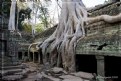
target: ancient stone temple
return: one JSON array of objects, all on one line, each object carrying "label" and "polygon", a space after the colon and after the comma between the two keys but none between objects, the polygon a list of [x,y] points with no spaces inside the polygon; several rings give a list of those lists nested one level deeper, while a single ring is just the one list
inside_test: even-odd
[{"label": "ancient stone temple", "polygon": [[[111,79],[115,81],[119,81],[119,80],[121,76],[121,69],[120,71],[121,65],[121,22],[118,22],[110,24],[103,21],[99,21],[101,22],[98,22],[85,26],[86,36],[78,42],[77,46],[76,47],[76,61],[75,59],[76,66],[76,70],[78,71],[82,71],[92,73],[96,73],[99,79],[100,79],[101,76],[104,80],[105,78],[103,77],[108,77],[108,79]],[[42,42],[47,38],[53,33],[57,26],[56,24],[53,28],[48,29],[41,33],[35,36],[35,38],[32,38],[31,34],[23,31],[20,31],[22,37],[16,32],[12,32],[8,30],[8,24],[9,16],[9,12],[3,11],[6,5],[1,2],[5,0],[1,0],[0,3],[0,50],[0,81],[3,79],[5,79],[5,81],[8,77],[10,78],[14,76],[15,77],[23,77],[22,72],[21,62],[25,60],[42,63],[42,56],[41,49],[38,50],[37,47],[38,42]],[[116,2],[117,0],[109,0],[109,3],[108,3],[94,7],[94,8],[87,11],[91,13],[91,15],[89,16],[93,17],[98,16],[104,14],[113,15],[111,16],[121,13],[121,2]],[[6,0],[8,2],[5,4],[11,4]],[[29,50],[28,52],[28,48],[30,48]]]},{"label": "ancient stone temple", "polygon": [[[29,42],[27,40],[30,35],[24,33],[23,35],[22,33],[23,38],[21,37],[20,36],[17,32],[12,32],[9,30],[8,29],[9,18],[10,12],[10,7],[11,1],[9,0],[1,0],[0,3],[0,7],[1,5],[0,10],[0,81],[2,80],[6,80],[11,79],[9,80],[19,79],[23,77],[22,71],[23,72],[20,59],[19,56],[20,52],[24,53],[23,56],[28,50]],[[27,43],[25,44],[23,46],[23,43]],[[9,7],[6,7],[7,6]],[[17,27],[17,24],[16,25]],[[15,78],[12,78],[13,77]]]},{"label": "ancient stone temple", "polygon": [[[78,43],[76,47],[76,70],[78,71],[82,71],[86,72],[95,73],[99,76],[102,76],[103,79],[105,79],[104,77],[108,77],[107,79],[111,79],[115,81],[119,81],[121,73],[120,67],[121,63],[121,23],[119,22],[111,24],[107,23],[103,21],[99,21],[101,22],[95,22],[97,23],[90,24],[85,27],[86,32],[86,36],[78,42]],[[88,12],[93,13],[89,16],[93,17],[98,16],[104,14],[113,15],[111,16],[121,13],[121,2],[119,2],[111,1],[111,2],[97,6],[92,9],[88,10]],[[40,34],[36,36],[35,35],[35,39],[33,39],[33,46],[32,44],[30,51],[32,51],[31,49],[35,49],[36,52],[38,52],[36,48],[37,42],[43,41],[44,40],[53,33],[56,27],[56,26],[52,28],[51,28]]]},{"label": "ancient stone temple", "polygon": [[[14,36],[18,36],[16,34],[9,31],[8,29],[9,13],[10,12],[6,12],[8,11],[6,10],[10,8],[6,8],[6,5],[10,4],[9,1],[5,1],[7,2],[2,3],[4,2],[0,2],[1,7],[0,12],[1,12],[0,15],[0,65],[1,63],[0,68],[0,76],[1,80],[3,78],[7,78],[8,75],[14,75],[14,73],[22,72],[22,70],[20,66],[19,67],[19,63],[17,59],[17,54],[16,54],[18,51],[18,42],[15,40],[18,39]],[[6,9],[5,11],[2,9]]]}]

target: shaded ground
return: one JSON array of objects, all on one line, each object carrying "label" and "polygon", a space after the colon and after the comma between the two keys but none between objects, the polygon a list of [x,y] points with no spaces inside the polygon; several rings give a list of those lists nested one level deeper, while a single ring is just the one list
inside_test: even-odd
[{"label": "shaded ground", "polygon": [[40,64],[31,62],[26,62],[28,63],[23,63],[24,66],[28,72],[27,75],[28,75],[26,79],[25,77],[22,81],[35,81],[37,77],[36,78],[37,72],[40,68]]},{"label": "shaded ground", "polygon": [[34,72],[27,75],[29,76],[21,81],[35,81],[36,79],[36,74],[38,73]]},{"label": "shaded ground", "polygon": [[47,66],[48,64],[45,66],[47,67],[31,62],[26,62],[28,63],[23,63],[24,66],[28,72],[27,73],[28,76],[20,81],[92,81],[94,77],[92,73],[81,72],[73,73],[69,73],[64,70],[62,69],[64,68],[53,67],[55,68],[49,68],[49,66]]}]

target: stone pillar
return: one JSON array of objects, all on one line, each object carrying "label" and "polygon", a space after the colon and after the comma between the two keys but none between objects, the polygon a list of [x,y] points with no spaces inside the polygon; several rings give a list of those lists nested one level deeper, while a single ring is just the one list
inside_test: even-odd
[{"label": "stone pillar", "polygon": [[40,53],[38,51],[38,63],[40,63]]},{"label": "stone pillar", "polygon": [[97,62],[97,74],[103,77],[105,76],[105,67],[104,64],[105,66],[104,61],[104,56],[96,56]]},{"label": "stone pillar", "polygon": [[30,60],[30,51],[28,51],[28,55],[27,55],[29,62]]},{"label": "stone pillar", "polygon": [[[4,60],[5,52],[2,50],[0,53],[1,60],[0,64],[3,68],[4,64],[3,66],[4,62],[5,58]],[[3,47],[1,48],[5,49]],[[3,42],[2,45],[3,46]]]},{"label": "stone pillar", "polygon": [[19,52],[16,52],[16,57],[18,61],[19,59],[19,54],[18,56]]},{"label": "stone pillar", "polygon": [[34,51],[33,53],[33,61],[34,63],[35,56],[34,55]]},{"label": "stone pillar", "polygon": [[22,60],[24,60],[24,53],[26,52],[22,52]]}]

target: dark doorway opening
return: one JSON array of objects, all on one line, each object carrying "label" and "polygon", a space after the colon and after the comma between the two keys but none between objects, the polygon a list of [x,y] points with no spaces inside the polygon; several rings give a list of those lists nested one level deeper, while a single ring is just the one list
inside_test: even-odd
[{"label": "dark doorway opening", "polygon": [[22,60],[22,52],[18,52],[18,59],[21,60]]},{"label": "dark doorway opening", "polygon": [[92,73],[97,73],[97,62],[95,56],[91,55],[76,55],[76,71],[82,71]]},{"label": "dark doorway opening", "polygon": [[[4,52],[7,57],[7,41],[5,40],[1,40],[0,38],[0,52]],[[1,58],[1,54],[0,56]]]},{"label": "dark doorway opening", "polygon": [[38,62],[38,52],[35,52],[34,55],[34,61],[37,62]]},{"label": "dark doorway opening", "polygon": [[[109,77],[109,79],[111,79],[113,81],[121,81],[121,57],[119,57],[109,56],[111,57],[107,56],[105,58],[105,76]],[[107,81],[108,81],[108,80],[107,79]]]},{"label": "dark doorway opening", "polygon": [[25,52],[25,56],[28,56],[28,52]]},{"label": "dark doorway opening", "polygon": [[40,58],[40,64],[43,64],[43,58],[42,49],[39,50]]}]

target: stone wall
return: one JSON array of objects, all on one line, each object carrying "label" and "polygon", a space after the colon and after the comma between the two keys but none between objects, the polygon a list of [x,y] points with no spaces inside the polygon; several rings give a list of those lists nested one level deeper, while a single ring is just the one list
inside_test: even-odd
[{"label": "stone wall", "polygon": [[53,34],[53,33],[55,30],[57,26],[56,24],[55,26],[48,29],[40,33],[30,40],[33,42],[38,42],[43,41],[47,38],[52,34]]},{"label": "stone wall", "polygon": [[92,17],[104,14],[113,15],[117,15],[120,11],[121,13],[121,2],[118,2],[114,3],[109,3],[102,5],[97,6],[87,12],[93,13],[92,14],[91,17],[92,15]]},{"label": "stone wall", "polygon": [[[87,26],[86,25],[85,31],[86,29],[86,37],[84,39],[80,40],[78,44],[77,43],[76,52],[78,54],[85,54],[100,55],[118,56],[121,56],[121,23],[119,22],[111,24],[107,23],[103,21],[99,21],[101,22],[98,22],[91,24]],[[121,3],[119,2],[116,3],[107,5],[103,7],[96,9],[92,11],[89,12],[93,12],[92,13],[91,17],[98,16],[103,14],[114,15],[118,15],[116,14],[120,13],[121,9]],[[107,45],[103,47],[103,48],[99,50],[98,48],[102,45],[105,44]]]}]

